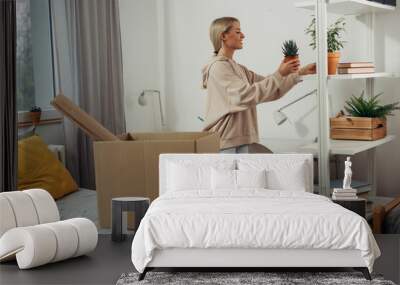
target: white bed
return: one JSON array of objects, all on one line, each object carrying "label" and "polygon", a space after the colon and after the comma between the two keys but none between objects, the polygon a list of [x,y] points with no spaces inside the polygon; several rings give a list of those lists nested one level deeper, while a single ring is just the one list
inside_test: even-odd
[{"label": "white bed", "polygon": [[[375,260],[381,254],[367,222],[356,214],[339,206],[323,196],[312,194],[312,155],[302,154],[162,154],[160,158],[160,197],[153,201],[138,229],[132,244],[132,261],[137,270],[142,273],[140,280],[147,271],[155,267],[351,267],[360,269],[368,279]],[[267,169],[265,187],[244,187],[238,188],[238,184],[256,186],[260,169]],[[225,172],[235,174],[235,188],[226,187],[230,183],[220,179]],[[189,169],[196,168],[200,169],[192,178]],[[207,170],[211,166],[216,169],[210,178]],[[231,167],[239,171],[232,172]],[[212,180],[210,188],[208,180]],[[191,188],[187,188],[189,184],[193,184]],[[264,188],[281,189],[272,190]]]}]

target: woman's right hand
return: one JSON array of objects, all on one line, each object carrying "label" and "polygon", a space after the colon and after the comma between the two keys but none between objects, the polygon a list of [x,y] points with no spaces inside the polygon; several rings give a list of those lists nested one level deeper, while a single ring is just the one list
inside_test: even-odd
[{"label": "woman's right hand", "polygon": [[280,65],[278,70],[280,74],[284,77],[292,73],[294,73],[298,71],[299,69],[300,63],[299,59],[294,59],[286,62],[282,61],[282,62]]}]

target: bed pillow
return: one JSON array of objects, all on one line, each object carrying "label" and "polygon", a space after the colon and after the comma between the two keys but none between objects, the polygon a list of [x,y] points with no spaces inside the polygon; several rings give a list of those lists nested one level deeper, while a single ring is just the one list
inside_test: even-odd
[{"label": "bed pillow", "polygon": [[220,169],[231,170],[235,168],[235,161],[233,160],[227,161],[223,160],[219,161],[215,161],[212,165],[204,161],[177,160],[173,162],[168,162],[167,167],[167,177],[166,181],[167,185],[167,191],[180,191],[197,189],[198,190],[211,190],[211,168]]},{"label": "bed pillow", "polygon": [[211,171],[211,188],[212,190],[225,189],[235,190],[236,188],[236,170],[224,170],[212,168]]},{"label": "bed pillow", "polygon": [[248,170],[246,171],[262,170],[266,170],[266,188],[274,190],[306,191],[309,184],[309,168],[304,160],[283,159],[275,160],[270,159],[266,160],[258,159],[239,159],[237,162],[239,170]]},{"label": "bed pillow", "polygon": [[263,168],[263,170],[254,170],[250,171],[244,170],[238,170],[236,171],[237,177],[237,187],[240,188],[267,188],[267,179],[266,172]]},{"label": "bed pillow", "polygon": [[224,189],[237,190],[243,188],[266,188],[266,174],[265,170],[258,171],[232,170],[221,170],[212,168],[211,173],[211,187],[213,190]]},{"label": "bed pillow", "polygon": [[173,191],[181,191],[191,189],[205,189],[210,188],[209,178],[210,174],[210,167],[206,167],[186,166],[179,164],[174,163],[170,163],[168,167],[168,171],[167,188]]},{"label": "bed pillow", "polygon": [[285,190],[302,191],[306,191],[307,185],[307,177],[305,174],[305,167],[304,163],[293,166],[295,167],[288,169],[283,171],[278,169],[270,169],[266,171],[267,177],[267,188],[275,190]]}]

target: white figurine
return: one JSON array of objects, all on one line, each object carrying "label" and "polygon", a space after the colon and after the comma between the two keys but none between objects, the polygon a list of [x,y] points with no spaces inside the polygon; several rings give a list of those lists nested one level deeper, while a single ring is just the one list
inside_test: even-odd
[{"label": "white figurine", "polygon": [[345,162],[344,181],[343,179],[343,189],[352,189],[351,186],[351,182],[352,172],[351,168],[352,162],[350,161],[350,157],[347,157],[347,160]]}]

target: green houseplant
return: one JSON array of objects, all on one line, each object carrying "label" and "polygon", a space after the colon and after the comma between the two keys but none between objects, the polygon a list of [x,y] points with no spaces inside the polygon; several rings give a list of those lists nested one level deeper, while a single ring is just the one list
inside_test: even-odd
[{"label": "green houseplant", "polygon": [[384,93],[380,93],[367,99],[364,96],[364,90],[359,97],[353,95],[350,99],[345,102],[346,104],[345,109],[351,116],[356,117],[360,117],[379,118],[384,119],[388,116],[392,116],[394,110],[400,110],[400,106],[397,106],[400,102],[396,102],[389,104],[384,105],[380,104],[378,98]]},{"label": "green houseplant", "polygon": [[40,121],[41,113],[41,108],[37,106],[32,106],[29,113],[30,115],[31,121],[33,125],[37,125]]},{"label": "green houseplant", "polygon": [[[336,20],[333,24],[328,27],[327,35],[328,67],[328,74],[333,75],[331,74],[336,74],[337,69],[337,65],[339,61],[340,57],[340,50],[345,42],[341,39],[341,35],[345,30],[345,20],[343,17]],[[316,47],[316,19],[317,18],[313,17],[312,21],[305,31],[305,32],[311,36],[311,43],[309,44],[314,50]]]},{"label": "green houseplant", "polygon": [[387,127],[386,116],[393,115],[393,111],[400,109],[399,102],[388,104],[380,104],[378,99],[383,93],[368,98],[364,98],[364,93],[363,91],[359,97],[353,96],[345,102],[344,108],[349,115],[345,115],[342,110],[335,118],[330,119],[331,130],[330,131],[332,139],[370,140],[380,139],[386,136],[387,132]]},{"label": "green houseplant", "polygon": [[299,50],[295,41],[293,40],[284,41],[284,42],[282,46],[282,52],[284,56],[284,62],[285,62],[298,58],[298,50]]}]

